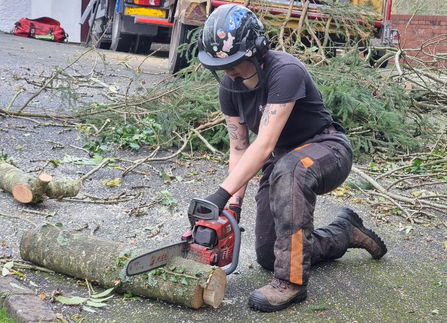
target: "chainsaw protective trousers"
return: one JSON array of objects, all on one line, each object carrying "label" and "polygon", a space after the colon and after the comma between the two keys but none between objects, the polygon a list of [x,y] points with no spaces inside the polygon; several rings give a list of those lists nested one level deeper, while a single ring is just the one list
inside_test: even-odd
[{"label": "chainsaw protective trousers", "polygon": [[332,191],[343,183],[349,174],[352,166],[352,150],[349,141],[342,132],[319,134],[301,146],[280,156],[272,157],[265,164],[258,192],[256,196],[257,207],[256,230],[256,246],[257,261],[265,268],[274,271],[274,277],[292,282],[301,285],[307,285],[311,265],[321,260],[340,258],[346,251],[352,239],[352,232],[336,222],[325,227],[314,229],[313,216],[317,196]]}]

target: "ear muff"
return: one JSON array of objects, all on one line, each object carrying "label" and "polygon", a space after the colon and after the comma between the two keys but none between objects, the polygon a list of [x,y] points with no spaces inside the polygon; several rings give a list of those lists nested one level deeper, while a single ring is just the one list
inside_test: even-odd
[{"label": "ear muff", "polygon": [[268,53],[269,47],[269,42],[266,36],[264,35],[260,35],[256,38],[255,43],[256,53],[258,58],[261,59]]}]

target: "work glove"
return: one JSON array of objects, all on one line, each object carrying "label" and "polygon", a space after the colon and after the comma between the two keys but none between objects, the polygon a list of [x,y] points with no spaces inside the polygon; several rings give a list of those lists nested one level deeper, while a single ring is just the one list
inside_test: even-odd
[{"label": "work glove", "polygon": [[238,225],[240,221],[241,210],[241,206],[237,204],[233,203],[230,203],[229,208],[229,209],[235,213],[236,218]]},{"label": "work glove", "polygon": [[211,202],[218,206],[219,210],[219,214],[221,213],[228,201],[231,197],[232,195],[226,191],[226,190],[219,186],[218,190],[214,193],[205,198],[206,200]]}]

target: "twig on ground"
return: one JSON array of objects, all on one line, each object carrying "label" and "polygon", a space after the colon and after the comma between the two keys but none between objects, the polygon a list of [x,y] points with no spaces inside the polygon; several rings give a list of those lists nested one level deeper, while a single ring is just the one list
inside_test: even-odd
[{"label": "twig on ground", "polygon": [[111,160],[110,158],[105,158],[99,165],[84,175],[80,177],[81,182],[83,182],[93,174],[99,170],[100,169],[106,166]]}]

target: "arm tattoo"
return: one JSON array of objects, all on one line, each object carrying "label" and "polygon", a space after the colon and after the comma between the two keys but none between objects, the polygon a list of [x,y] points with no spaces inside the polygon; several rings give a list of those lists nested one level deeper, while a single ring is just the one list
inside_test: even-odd
[{"label": "arm tattoo", "polygon": [[243,131],[237,131],[240,130],[240,129],[237,124],[231,123],[231,121],[230,117],[225,117],[227,124],[228,132],[230,139],[231,140],[238,141],[237,146],[236,144],[235,149],[241,151],[246,149],[249,145],[249,136]]},{"label": "arm tattoo", "polygon": [[270,120],[270,116],[275,115],[277,111],[272,109],[272,104],[267,104],[265,107],[261,120],[261,125],[266,126],[268,126]]},{"label": "arm tattoo", "polygon": [[238,139],[237,132],[238,128],[236,124],[231,123],[231,121],[230,117],[226,116],[225,117],[227,125],[228,133],[231,141],[232,140],[236,140]]},{"label": "arm tattoo", "polygon": [[228,126],[228,130],[229,136],[231,140],[236,140],[238,139],[237,132],[238,127],[236,125],[232,124],[231,124],[226,125]]},{"label": "arm tattoo", "polygon": [[243,201],[243,197],[239,196],[235,196],[236,198],[236,204],[239,204],[237,205],[242,206]]},{"label": "arm tattoo", "polygon": [[242,134],[240,134],[239,137],[239,144],[235,146],[235,149],[239,151],[245,150],[249,145],[249,139],[248,135]]}]

